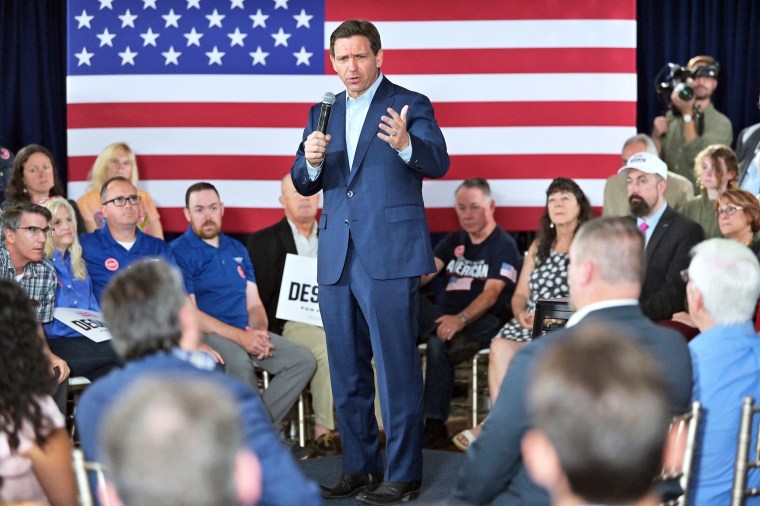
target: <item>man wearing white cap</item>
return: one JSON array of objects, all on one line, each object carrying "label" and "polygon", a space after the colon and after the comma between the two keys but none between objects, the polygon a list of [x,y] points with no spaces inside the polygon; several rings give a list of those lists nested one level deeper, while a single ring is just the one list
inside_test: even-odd
[{"label": "man wearing white cap", "polygon": [[669,207],[664,197],[667,184],[667,166],[656,154],[641,152],[633,155],[619,172],[625,175],[628,189],[630,211],[645,238],[645,278],[640,297],[641,308],[645,315],[654,320],[669,320],[675,312],[684,311],[685,285],[679,272],[689,266],[689,250],[704,239],[704,233],[701,226]]}]

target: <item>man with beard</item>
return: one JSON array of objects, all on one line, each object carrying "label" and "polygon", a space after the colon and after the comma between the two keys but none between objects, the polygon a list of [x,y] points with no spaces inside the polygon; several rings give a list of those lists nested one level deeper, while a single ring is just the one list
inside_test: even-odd
[{"label": "man with beard", "polygon": [[280,424],[316,370],[316,361],[308,350],[268,331],[268,319],[256,285],[254,270],[246,248],[236,240],[225,235],[221,231],[224,208],[216,188],[209,183],[199,182],[190,186],[186,192],[184,213],[189,225],[188,230],[170,244],[178,260],[189,296],[197,308],[204,341],[222,356],[226,373],[251,386],[254,391],[258,388],[254,364],[275,376],[261,397],[275,424]]},{"label": "man with beard", "polygon": [[675,312],[684,311],[685,291],[686,286],[679,273],[689,265],[689,250],[704,239],[704,232],[701,226],[674,210],[667,203],[664,196],[667,185],[667,165],[653,153],[641,152],[633,155],[619,172],[625,175],[629,198],[630,211],[645,239],[645,277],[640,296],[641,308],[644,314],[653,320],[669,320]]},{"label": "man with beard", "polygon": [[699,192],[693,169],[695,157],[702,149],[713,144],[731,145],[733,138],[731,121],[724,115],[716,110],[712,104],[711,97],[717,86],[719,66],[715,59],[706,55],[699,55],[689,60],[687,67],[692,75],[685,82],[694,89],[694,97],[686,101],[681,99],[677,90],[671,96],[671,110],[666,115],[656,117],[653,124],[652,137],[669,170],[688,178],[694,185],[695,192]]}]

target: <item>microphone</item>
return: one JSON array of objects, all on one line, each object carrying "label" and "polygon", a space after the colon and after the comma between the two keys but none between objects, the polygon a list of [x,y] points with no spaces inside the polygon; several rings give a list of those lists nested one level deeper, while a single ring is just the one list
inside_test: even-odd
[{"label": "microphone", "polygon": [[323,96],[317,130],[324,134],[326,134],[329,119],[332,107],[335,101],[335,95],[330,92],[326,92]]}]

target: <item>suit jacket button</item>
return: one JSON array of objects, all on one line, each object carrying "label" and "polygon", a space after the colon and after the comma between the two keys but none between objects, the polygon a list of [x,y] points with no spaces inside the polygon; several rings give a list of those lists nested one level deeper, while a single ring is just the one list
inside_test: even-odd
[{"label": "suit jacket button", "polygon": [[353,197],[354,194],[353,191],[349,190],[346,195],[350,198]]},{"label": "suit jacket button", "polygon": [[344,222],[346,225],[349,225],[349,220],[347,219],[345,219]]}]

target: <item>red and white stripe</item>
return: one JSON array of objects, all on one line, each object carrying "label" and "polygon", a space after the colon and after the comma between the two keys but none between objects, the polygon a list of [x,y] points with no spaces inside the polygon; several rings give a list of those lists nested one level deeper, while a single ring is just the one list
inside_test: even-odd
[{"label": "red and white stripe", "polygon": [[109,143],[125,140],[137,153],[142,187],[149,191],[159,206],[166,230],[181,231],[186,227],[181,211],[186,187],[199,180],[209,180],[218,186],[226,207],[225,230],[248,233],[280,220],[279,179],[288,172],[301,137],[308,109],[326,90],[343,90],[329,63],[329,33],[346,17],[375,20],[384,42],[384,72],[396,83],[427,95],[433,102],[453,163],[444,180],[425,181],[424,192],[431,229],[441,232],[457,228],[452,192],[463,178],[477,176],[489,178],[498,207],[497,219],[508,230],[534,230],[545,201],[545,189],[555,176],[571,177],[580,183],[595,206],[601,205],[603,181],[618,168],[623,140],[636,133],[636,29],[634,0],[597,0],[524,2],[520,0],[482,2],[327,0],[325,54],[328,75],[320,76],[185,76],[76,76],[68,78],[69,193],[74,199],[86,191],[86,177],[97,154]]}]

